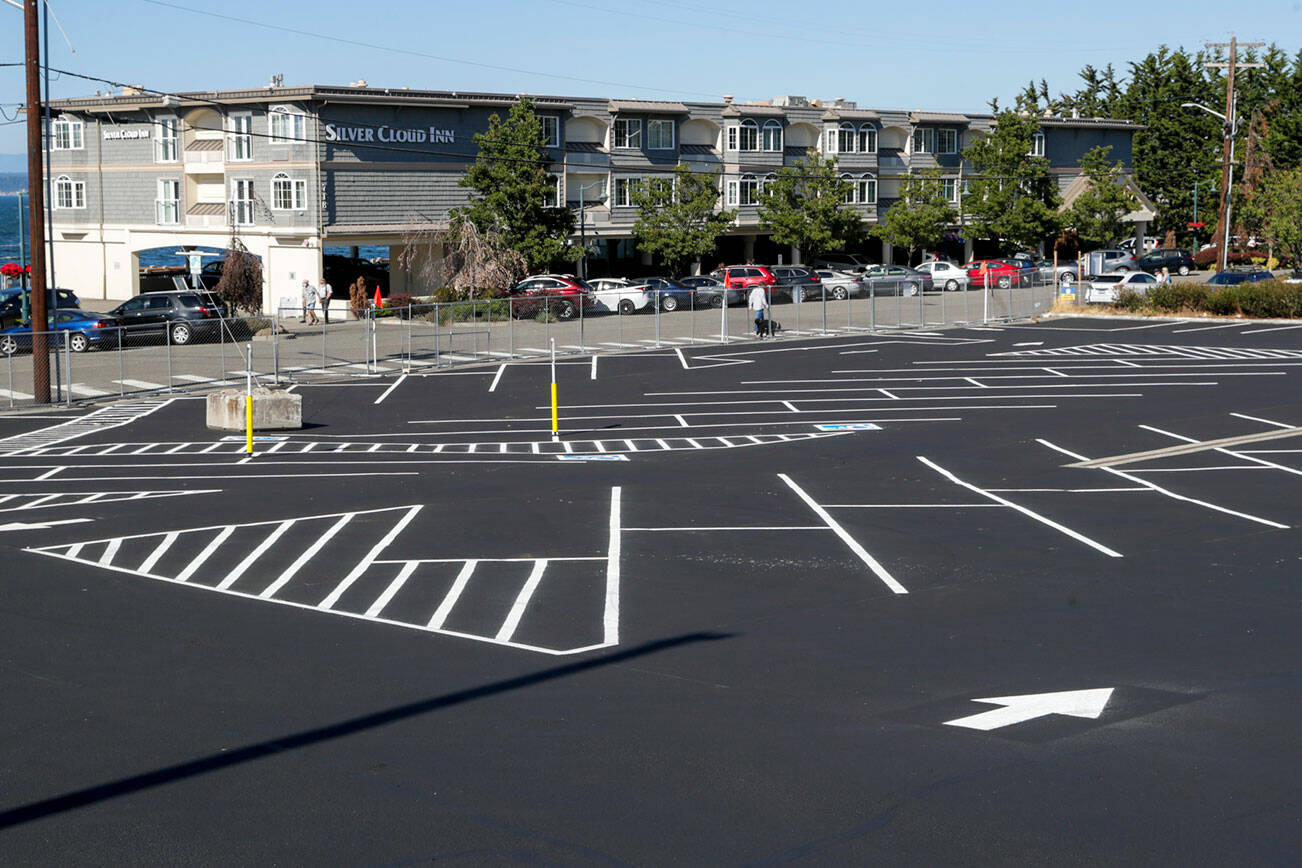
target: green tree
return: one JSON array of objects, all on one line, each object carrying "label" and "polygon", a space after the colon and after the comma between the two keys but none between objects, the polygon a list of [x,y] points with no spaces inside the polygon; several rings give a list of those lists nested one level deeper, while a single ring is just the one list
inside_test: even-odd
[{"label": "green tree", "polygon": [[712,254],[716,246],[716,239],[736,217],[735,211],[715,211],[719,198],[719,172],[695,171],[685,164],[678,164],[672,178],[653,178],[632,188],[630,198],[638,210],[638,217],[633,229],[639,249],[659,256],[674,274],[680,274],[688,262]]},{"label": "green tree", "polygon": [[1277,169],[1265,174],[1253,195],[1244,205],[1240,217],[1246,225],[1267,239],[1277,255],[1283,254],[1291,258],[1295,268],[1302,267],[1302,186],[1302,167],[1282,170]]},{"label": "green tree", "polygon": [[1127,233],[1128,228],[1122,219],[1124,215],[1138,207],[1139,201],[1125,185],[1125,174],[1122,163],[1109,161],[1110,145],[1091,148],[1081,159],[1080,166],[1088,185],[1063,216],[1064,225],[1075,230],[1078,237],[1087,244],[1099,246],[1114,242]]},{"label": "green tree", "polygon": [[1059,200],[1056,183],[1050,174],[1047,159],[1031,154],[1040,120],[1030,113],[1005,110],[999,114],[991,134],[975,142],[965,150],[964,157],[973,167],[974,175],[970,183],[970,193],[964,196],[964,209],[973,235],[1007,246],[1034,248],[1056,234],[1058,225],[1057,205]]},{"label": "green tree", "polygon": [[567,209],[547,204],[555,196],[556,179],[546,171],[552,161],[544,149],[546,141],[542,125],[530,99],[522,98],[510,111],[505,122],[496,113],[489,118],[489,129],[474,136],[480,150],[476,160],[458,184],[476,191],[465,208],[453,210],[453,220],[464,219],[473,223],[482,235],[496,238],[522,256],[531,271],[545,269],[550,262],[576,259],[581,252],[565,243],[574,226],[574,217]]},{"label": "green tree", "polygon": [[899,198],[870,232],[887,244],[908,249],[910,262],[916,250],[938,246],[946,230],[957,222],[958,215],[950,200],[945,194],[944,182],[938,169],[921,176],[912,175],[901,181]]},{"label": "green tree", "polygon": [[854,193],[853,183],[838,176],[836,157],[821,158],[812,151],[792,165],[780,169],[773,180],[768,181],[758,195],[758,214],[761,224],[771,230],[773,242],[794,247],[800,252],[803,261],[807,261],[822,253],[843,249],[859,240],[863,233],[862,223],[852,204],[847,203]]}]

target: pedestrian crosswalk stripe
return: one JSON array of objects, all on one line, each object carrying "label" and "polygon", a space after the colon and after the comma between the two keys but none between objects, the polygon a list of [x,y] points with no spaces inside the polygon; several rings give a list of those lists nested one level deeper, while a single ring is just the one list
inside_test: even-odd
[{"label": "pedestrian crosswalk stripe", "polygon": [[152,398],[117,403],[69,421],[45,428],[0,439],[0,455],[13,455],[26,453],[28,449],[44,447],[64,442],[93,433],[120,427],[152,413],[170,403],[173,399]]},{"label": "pedestrian crosswalk stripe", "polygon": [[216,493],[222,489],[197,489],[169,491],[75,492],[63,491],[52,494],[11,494],[0,497],[0,512],[21,511],[53,507],[66,508],[91,504],[95,505],[127,501]]},{"label": "pedestrian crosswalk stripe", "polygon": [[1063,347],[1013,351],[989,354],[993,356],[1014,357],[1109,356],[1122,356],[1171,357],[1218,360],[1227,359],[1291,359],[1302,358],[1302,350],[1238,347],[1214,347],[1175,345],[1108,344],[1104,343]]}]

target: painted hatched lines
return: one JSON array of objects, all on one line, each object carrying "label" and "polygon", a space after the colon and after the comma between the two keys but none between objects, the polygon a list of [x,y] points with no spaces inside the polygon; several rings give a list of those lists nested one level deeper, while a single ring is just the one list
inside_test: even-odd
[{"label": "painted hatched lines", "polygon": [[147,399],[118,403],[113,406],[100,409],[61,424],[0,439],[0,455],[20,455],[30,449],[44,447],[129,424],[154,412],[170,403],[174,399]]},{"label": "painted hatched lines", "polygon": [[605,554],[522,557],[449,557],[386,560],[382,557],[424,508],[420,504],[250,523],[218,525],[30,548],[29,552],[132,575],[304,610],[470,639],[547,654],[572,654],[618,644],[619,611],[620,488],[613,488],[611,497],[610,544]]},{"label": "painted hatched lines", "polygon": [[198,490],[154,491],[112,491],[78,492],[63,491],[51,494],[11,494],[0,497],[0,512],[23,511],[41,508],[65,508],[90,504],[104,504],[118,502],[202,494],[218,493],[222,489],[204,489]]},{"label": "painted hatched lines", "polygon": [[1135,356],[1192,358],[1200,359],[1302,359],[1302,350],[1230,347],[1210,347],[1177,345],[1109,344],[1104,343],[1031,350],[1020,350],[988,354],[993,357],[1117,356],[1131,357]]}]

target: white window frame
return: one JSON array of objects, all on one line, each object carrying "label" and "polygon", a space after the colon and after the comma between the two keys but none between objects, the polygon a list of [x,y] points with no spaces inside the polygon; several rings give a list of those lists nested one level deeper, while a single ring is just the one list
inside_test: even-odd
[{"label": "white window frame", "polygon": [[62,116],[53,120],[51,136],[51,146],[53,150],[84,150],[84,124],[82,120],[72,117]]},{"label": "white window frame", "polygon": [[837,143],[836,150],[840,153],[853,153],[857,150],[856,131],[854,125],[847,121],[839,124],[837,130]]},{"label": "white window frame", "polygon": [[163,116],[155,119],[154,124],[154,161],[161,163],[174,163],[179,161],[179,140],[180,120],[175,116]]},{"label": "white window frame", "polygon": [[544,190],[543,201],[543,207],[548,208],[557,208],[561,207],[562,200],[561,191],[561,179],[559,175],[547,175],[552,182],[550,186]]},{"label": "white window frame", "polygon": [[766,152],[782,152],[784,148],[784,131],[781,123],[773,118],[764,123],[761,133],[761,148]]},{"label": "white window frame", "polygon": [[[675,123],[672,119],[660,119],[654,118],[647,121],[647,150],[674,150],[676,140]],[[664,132],[667,128],[668,134],[668,144],[664,144]]]},{"label": "white window frame", "polygon": [[739,181],[736,179],[729,179],[726,183],[725,205],[729,206],[737,206],[739,198]]},{"label": "white window frame", "polygon": [[305,142],[307,137],[307,116],[294,110],[292,106],[280,105],[272,108],[268,114],[271,144],[280,145],[299,143]]},{"label": "white window frame", "polygon": [[931,127],[916,127],[910,137],[911,153],[916,154],[934,154],[936,146],[936,129]]},{"label": "white window frame", "polygon": [[735,152],[738,148],[739,134],[739,128],[737,124],[729,124],[726,128],[726,150]]},{"label": "white window frame", "polygon": [[876,127],[869,123],[865,123],[860,126],[857,132],[856,141],[856,146],[859,153],[876,153],[878,149],[877,142],[877,132]]},{"label": "white window frame", "polygon": [[958,131],[954,128],[939,128],[936,134],[936,153],[941,154],[957,154]]},{"label": "white window frame", "polygon": [[642,178],[634,176],[615,177],[614,186],[614,207],[635,207],[633,200],[633,189],[641,182]]},{"label": "white window frame", "polygon": [[61,175],[54,179],[54,207],[58,210],[71,210],[86,209],[85,192],[86,186],[85,181],[74,181],[67,175]]},{"label": "white window frame", "polygon": [[1032,144],[1031,149],[1028,154],[1030,156],[1041,157],[1045,157],[1045,134],[1041,131],[1034,133],[1032,140]]},{"label": "white window frame", "polygon": [[760,151],[759,125],[754,119],[745,119],[739,124],[738,145],[738,151]]},{"label": "white window frame", "polygon": [[543,147],[550,148],[559,148],[561,144],[560,130],[561,126],[559,117],[552,115],[540,115],[539,120],[541,125],[544,138],[544,142]]},{"label": "white window frame", "polygon": [[281,212],[302,211],[306,210],[306,179],[294,179],[284,172],[280,172],[273,176],[271,183],[271,194],[272,210]]},{"label": "white window frame", "polygon": [[[157,184],[156,213],[156,224],[161,225],[179,225],[181,208],[180,207],[181,185],[180,180],[175,178],[160,178]],[[174,191],[174,196],[167,194]],[[171,211],[170,215],[166,212]]]},{"label": "white window frame", "polygon": [[826,138],[825,153],[832,154],[837,153],[837,142],[839,135],[839,128],[835,127],[830,127],[826,129],[825,140]]},{"label": "white window frame", "polygon": [[858,180],[856,192],[856,197],[858,204],[867,205],[877,205],[877,179],[875,176],[865,175]]},{"label": "white window frame", "polygon": [[[227,116],[227,159],[233,162],[246,162],[252,160],[252,113],[240,113]],[[239,127],[246,127],[242,131]]]},{"label": "white window frame", "polygon": [[[256,205],[254,180],[250,178],[233,178],[230,182],[230,196],[229,200],[230,218],[235,224],[245,226],[254,224],[255,210]],[[248,194],[247,198],[239,198],[239,194],[242,190]]]},{"label": "white window frame", "polygon": [[942,194],[945,199],[953,204],[959,202],[959,186],[957,178],[946,178],[942,180]]},{"label": "white window frame", "polygon": [[858,185],[855,178],[850,173],[844,173],[840,175],[840,180],[850,183],[850,188],[843,198],[842,204],[852,205],[857,203],[858,197]]},{"label": "white window frame", "polygon": [[742,206],[752,206],[758,204],[758,197],[763,183],[754,174],[745,174],[739,179],[738,188],[738,204]]},{"label": "white window frame", "polygon": [[638,150],[642,148],[642,122],[640,118],[617,118],[612,128],[612,144],[614,148]]}]

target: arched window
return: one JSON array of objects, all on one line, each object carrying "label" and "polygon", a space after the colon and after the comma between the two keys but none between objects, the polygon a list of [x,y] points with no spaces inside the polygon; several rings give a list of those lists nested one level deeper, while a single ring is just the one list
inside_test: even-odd
[{"label": "arched window", "polygon": [[739,205],[755,205],[757,201],[759,189],[759,182],[755,175],[749,174],[741,176],[739,188]]},{"label": "arched window", "polygon": [[857,150],[862,153],[875,153],[877,150],[877,131],[871,124],[865,123],[859,127],[857,138]]},{"label": "arched window", "polygon": [[754,120],[746,119],[741,122],[739,133],[740,131],[739,151],[755,151],[759,149],[759,129],[757,124]]},{"label": "arched window", "polygon": [[272,180],[272,209],[281,211],[300,210],[305,209],[306,187],[306,181],[302,179],[292,179],[287,173],[281,172],[275,175]]},{"label": "arched window", "polygon": [[59,209],[80,209],[85,208],[85,181],[73,181],[68,175],[61,175],[54,180],[54,208]]},{"label": "arched window", "polygon": [[858,180],[856,193],[859,204],[864,204],[875,205],[877,201],[877,180],[874,176],[868,175],[864,175]]},{"label": "arched window", "polygon": [[849,122],[842,122],[838,128],[838,133],[837,150],[842,153],[851,153],[856,151],[856,143],[855,129],[853,124]]},{"label": "arched window", "polygon": [[843,204],[856,204],[856,199],[857,187],[856,180],[853,176],[847,173],[840,176],[840,180],[846,184],[847,188],[843,198]]},{"label": "arched window", "polygon": [[781,123],[776,120],[769,120],[764,123],[762,139],[762,149],[767,152],[779,152],[783,150],[783,132]]},{"label": "arched window", "polygon": [[303,114],[295,112],[291,107],[282,105],[273,107],[270,112],[270,128],[271,140],[273,144],[286,144],[294,142],[301,142],[306,140],[306,118]]}]

